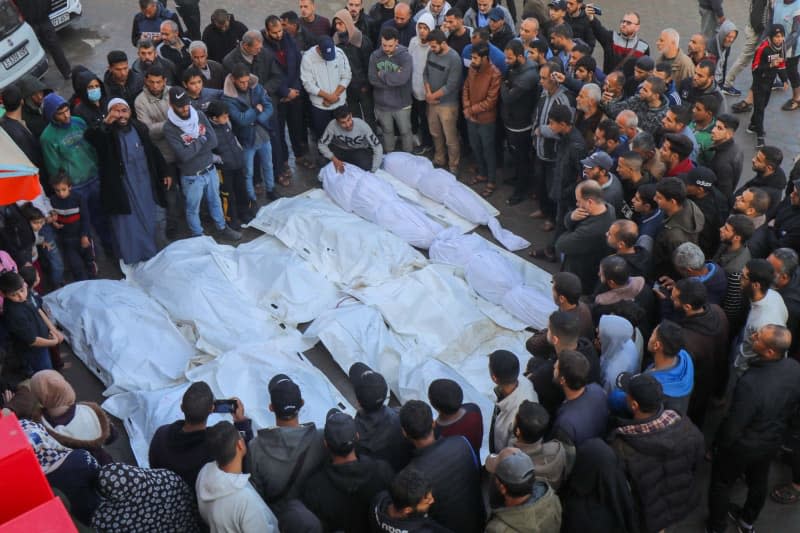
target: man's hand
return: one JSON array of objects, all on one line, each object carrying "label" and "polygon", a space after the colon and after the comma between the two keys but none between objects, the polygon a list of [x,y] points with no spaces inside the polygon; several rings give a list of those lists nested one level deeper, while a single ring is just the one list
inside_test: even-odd
[{"label": "man's hand", "polygon": [[90,240],[88,236],[82,236],[80,240],[80,244],[81,248],[87,248],[91,245]]},{"label": "man's hand", "polygon": [[671,278],[667,276],[661,276],[658,280],[662,287],[670,291],[674,288],[675,284],[675,281]]},{"label": "man's hand", "polygon": [[344,162],[334,156],[332,160],[332,162],[338,174],[339,173],[343,173],[344,171]]},{"label": "man's hand", "polygon": [[592,4],[585,4],[585,6],[584,11],[589,21],[593,20],[595,16],[595,12],[594,5]]},{"label": "man's hand", "polygon": [[724,15],[717,17],[718,25],[720,25],[725,22],[726,18]]},{"label": "man's hand", "polygon": [[289,92],[286,98],[289,101],[293,100],[299,96],[300,92],[296,89],[289,89]]},{"label": "man's hand", "polygon": [[113,109],[109,110],[103,122],[107,125],[110,125],[115,122],[118,116],[118,115],[117,111],[112,108]]},{"label": "man's hand", "polygon": [[238,397],[233,397],[232,399],[236,400],[236,408],[233,414],[233,418],[234,422],[242,422],[246,420],[245,411],[243,403]]},{"label": "man's hand", "polygon": [[586,210],[582,208],[575,208],[570,214],[570,219],[575,222],[583,220],[590,216],[590,213]]},{"label": "man's hand", "polygon": [[41,244],[42,248],[48,251],[51,251],[55,249],[55,244],[51,242],[45,241]]},{"label": "man's hand", "polygon": [[54,221],[50,223],[54,228],[58,229],[62,229],[64,226],[64,225],[56,221]]},{"label": "man's hand", "polygon": [[613,94],[607,91],[603,91],[602,94],[601,99],[604,104],[606,104],[613,100],[614,97]]},{"label": "man's hand", "polygon": [[434,104],[438,103],[438,99],[434,97],[434,93],[426,93],[425,98],[426,102],[429,104]]},{"label": "man's hand", "polygon": [[260,104],[256,104],[255,109],[260,113],[262,113],[264,109],[263,105],[259,103]]},{"label": "man's hand", "polygon": [[552,78],[560,84],[564,83],[566,77],[563,73],[557,72],[553,72],[551,75]]},{"label": "man's hand", "polygon": [[166,190],[170,190],[172,186],[173,182],[173,178],[170,176],[165,176],[163,179],[163,183],[165,187]]}]

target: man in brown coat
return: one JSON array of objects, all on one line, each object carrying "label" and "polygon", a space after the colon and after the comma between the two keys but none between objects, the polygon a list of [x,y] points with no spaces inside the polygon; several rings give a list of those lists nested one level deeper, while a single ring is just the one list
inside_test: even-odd
[{"label": "man in brown coat", "polygon": [[486,197],[490,196],[496,187],[496,161],[495,138],[498,100],[501,81],[501,74],[488,58],[489,50],[487,43],[479,43],[472,48],[470,66],[462,94],[463,111],[466,119],[470,145],[478,164],[478,174],[471,183],[488,182],[482,194]]}]

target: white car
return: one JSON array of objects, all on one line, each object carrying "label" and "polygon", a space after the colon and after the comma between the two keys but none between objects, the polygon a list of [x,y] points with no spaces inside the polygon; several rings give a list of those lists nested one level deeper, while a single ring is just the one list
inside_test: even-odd
[{"label": "white car", "polygon": [[82,15],[82,6],[80,0],[51,0],[51,10],[49,16],[50,20],[57,31],[66,27]]},{"label": "white car", "polygon": [[0,90],[13,83],[27,73],[40,78],[47,71],[48,63],[46,56],[32,28],[24,22],[18,9],[12,0],[0,0]]}]

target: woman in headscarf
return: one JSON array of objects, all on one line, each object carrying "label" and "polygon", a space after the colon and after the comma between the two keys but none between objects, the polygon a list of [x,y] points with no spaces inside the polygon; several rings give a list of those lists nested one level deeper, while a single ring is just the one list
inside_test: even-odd
[{"label": "woman in headscarf", "polygon": [[367,36],[357,29],[351,15],[346,8],[337,12],[332,21],[335,31],[333,38],[334,44],[344,52],[349,62],[352,76],[351,81],[347,88],[347,103],[354,116],[361,118],[374,130],[376,126],[374,112],[374,103],[372,95],[372,88],[368,79],[369,60],[374,47]]},{"label": "woman in headscarf", "polygon": [[101,446],[113,441],[116,434],[105,412],[95,402],[76,402],[75,391],[59,372],[52,370],[42,370],[33,375],[30,384],[31,391],[42,406],[41,423],[60,444],[70,448],[88,450],[101,465],[110,463],[113,459]]},{"label": "woman in headscarf", "polygon": [[177,474],[165,469],[145,469],[121,463],[112,463],[103,467],[98,476],[99,491],[104,499],[93,515],[91,525],[99,533],[135,532],[139,533],[173,533],[199,531],[194,495],[188,486]]},{"label": "woman in headscarf", "polygon": [[26,388],[20,388],[6,404],[7,408],[15,412],[24,431],[31,445],[42,470],[51,486],[63,493],[69,502],[72,515],[80,521],[88,524],[96,507],[99,503],[99,496],[95,489],[100,466],[91,454],[85,450],[73,450],[61,444],[50,435],[45,427],[38,421],[41,416],[37,400],[33,393]]},{"label": "woman in headscarf", "polygon": [[602,439],[594,438],[585,441],[577,449],[575,463],[562,495],[563,513],[561,533],[633,533],[638,530],[635,515],[633,499],[621,463],[613,450]]},{"label": "woman in headscarf", "polygon": [[641,363],[639,353],[633,340],[634,328],[627,319],[614,315],[603,315],[599,322],[598,333],[601,355],[600,359],[602,383],[607,394],[611,392],[616,386],[616,380],[618,375],[623,372],[639,373]]}]

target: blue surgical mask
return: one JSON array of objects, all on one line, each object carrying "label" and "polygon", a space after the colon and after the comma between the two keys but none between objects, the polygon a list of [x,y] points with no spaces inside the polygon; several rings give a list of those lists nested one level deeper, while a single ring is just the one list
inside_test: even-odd
[{"label": "blue surgical mask", "polygon": [[100,101],[101,97],[101,88],[92,88],[87,90],[87,96],[89,100],[93,102],[97,102]]}]

